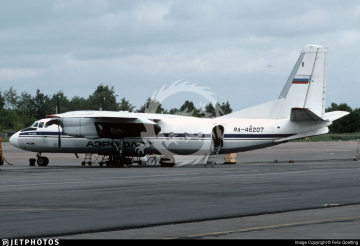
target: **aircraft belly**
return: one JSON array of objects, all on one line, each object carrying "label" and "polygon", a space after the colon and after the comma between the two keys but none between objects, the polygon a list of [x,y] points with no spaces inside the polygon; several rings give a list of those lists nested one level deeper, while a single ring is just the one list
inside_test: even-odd
[{"label": "aircraft belly", "polygon": [[[210,151],[210,139],[172,139],[170,140],[166,138],[132,138],[134,139],[124,138],[122,144],[122,150],[125,155],[138,155],[155,154],[164,155],[185,154],[204,153]],[[78,146],[82,146],[81,148],[77,147],[74,146],[72,153],[76,149],[78,153],[112,153],[114,154],[119,153],[120,140],[116,140],[106,139],[92,140],[84,139],[82,144],[78,144]]]},{"label": "aircraft belly", "polygon": [[224,140],[224,145],[222,149],[221,147],[220,154],[233,153],[248,151],[275,145],[278,143],[274,143],[274,140]]},{"label": "aircraft belly", "polygon": [[183,138],[167,138],[163,139],[155,139],[153,142],[153,147],[160,151],[161,153],[165,153],[169,155],[172,154],[180,155],[193,154],[201,154],[209,152],[210,148],[210,139],[202,138],[204,139],[190,138],[189,139]]}]

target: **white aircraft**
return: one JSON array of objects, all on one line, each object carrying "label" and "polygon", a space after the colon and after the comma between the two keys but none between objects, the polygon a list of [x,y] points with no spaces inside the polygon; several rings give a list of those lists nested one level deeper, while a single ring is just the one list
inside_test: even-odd
[{"label": "white aircraft", "polygon": [[126,162],[126,157],[150,155],[162,155],[162,166],[172,166],[175,162],[173,155],[204,155],[199,163],[214,164],[214,158],[219,154],[234,153],[258,149],[283,143],[291,140],[329,133],[328,127],[335,120],[350,113],[339,111],[325,113],[325,96],[326,84],[327,48],[315,45],[309,45],[304,47],[279,97],[275,100],[253,107],[215,118],[200,118],[175,115],[101,111],[77,111],[51,115],[46,119],[36,121],[33,125],[18,132],[10,138],[10,142],[13,146],[28,151],[38,152],[38,165],[47,165],[49,160],[40,153],[96,153],[100,155],[109,155],[109,164],[120,165]]}]

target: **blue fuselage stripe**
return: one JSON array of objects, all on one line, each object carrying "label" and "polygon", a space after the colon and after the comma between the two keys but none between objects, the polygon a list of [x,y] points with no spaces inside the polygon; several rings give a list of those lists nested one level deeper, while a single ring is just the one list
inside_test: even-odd
[{"label": "blue fuselage stripe", "polygon": [[[294,134],[259,134],[253,133],[255,134],[224,134],[224,140],[227,139],[231,140],[231,139],[235,140],[236,139],[262,139],[283,138],[291,136]],[[40,132],[24,132],[19,134],[20,137],[27,137],[31,136],[34,137],[55,136],[59,136],[59,132],[42,132],[38,131]],[[207,139],[211,137],[211,134],[202,134],[200,138],[198,138],[198,134],[188,134],[187,138],[192,139]],[[160,133],[157,138],[169,138],[170,133]],[[175,138],[184,138],[183,133],[174,133],[173,136]],[[60,132],[60,134],[64,137],[71,137],[64,134],[65,133]]]}]

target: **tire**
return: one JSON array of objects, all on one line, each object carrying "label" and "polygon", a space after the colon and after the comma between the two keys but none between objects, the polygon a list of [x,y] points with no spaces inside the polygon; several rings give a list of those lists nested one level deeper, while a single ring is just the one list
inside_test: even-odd
[{"label": "tire", "polygon": [[47,166],[49,162],[48,158],[46,157],[38,157],[37,162],[38,166]]},{"label": "tire", "polygon": [[173,167],[175,164],[175,160],[173,156],[169,156],[161,158],[160,163],[162,167]]},{"label": "tire", "polygon": [[113,160],[113,163],[114,167],[121,167],[124,163],[125,165],[125,160],[123,156],[115,156]]},{"label": "tire", "polygon": [[35,166],[36,160],[35,158],[30,158],[29,161],[29,165],[31,166]]},{"label": "tire", "polygon": [[121,167],[122,163],[123,162],[119,159],[116,159],[112,162],[114,162],[114,166],[117,167]]},{"label": "tire", "polygon": [[155,166],[157,163],[157,159],[154,157],[150,157],[147,161],[147,165],[151,166]]}]

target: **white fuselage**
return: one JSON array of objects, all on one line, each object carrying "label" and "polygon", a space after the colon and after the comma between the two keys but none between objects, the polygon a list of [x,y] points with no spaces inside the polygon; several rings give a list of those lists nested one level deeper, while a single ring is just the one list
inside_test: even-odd
[{"label": "white fuselage", "polygon": [[[159,123],[161,130],[157,136],[146,136],[130,138],[124,138],[123,140],[106,138],[90,139],[83,137],[70,136],[63,134],[60,126],[52,125],[47,127],[43,124],[20,131],[13,135],[10,140],[11,144],[19,148],[27,151],[49,153],[83,153],[114,154],[118,153],[120,144],[123,146],[122,150],[125,156],[135,156],[147,154],[177,154],[184,155],[209,153],[212,143],[212,129],[216,126],[224,126],[223,143],[220,152],[221,154],[247,151],[274,145],[285,142],[280,140],[300,133],[326,127],[325,123],[323,124],[316,124],[312,122],[305,123],[293,122],[288,119],[282,120],[254,119],[231,119],[213,118],[177,117],[167,117],[164,115]],[[61,134],[61,149],[58,145],[58,139],[59,129]],[[36,122],[40,123],[49,121],[51,119],[44,119]]]}]

